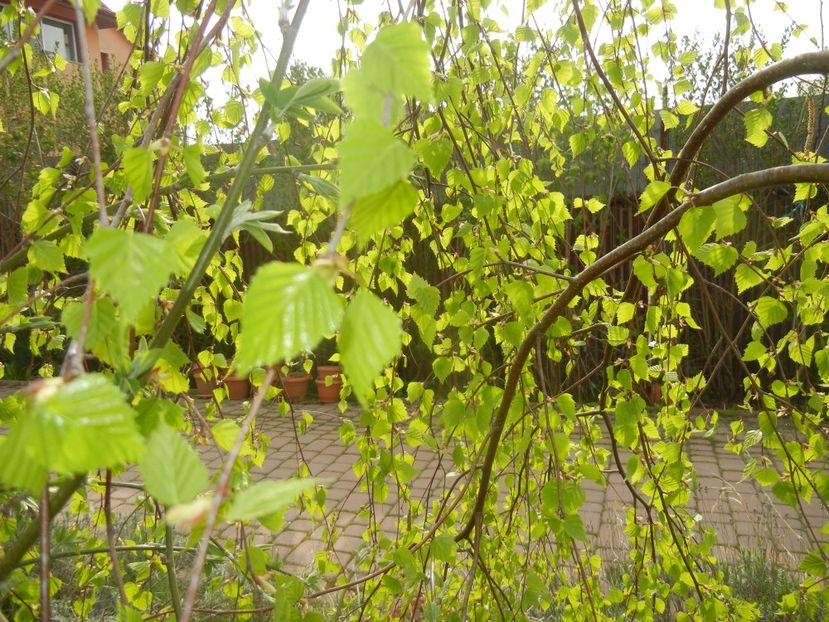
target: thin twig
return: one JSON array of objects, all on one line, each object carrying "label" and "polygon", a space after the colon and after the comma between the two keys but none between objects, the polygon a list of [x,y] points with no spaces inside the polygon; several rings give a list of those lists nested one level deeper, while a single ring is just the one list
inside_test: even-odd
[{"label": "thin twig", "polygon": [[167,573],[170,596],[175,613],[176,620],[180,620],[182,616],[181,601],[179,593],[176,571],[175,558],[174,536],[172,526],[166,521],[165,528],[165,564]]},{"label": "thin twig", "polygon": [[48,482],[43,487],[40,503],[39,518],[40,516],[40,562],[39,566],[40,588],[40,619],[44,622],[48,622],[51,618],[50,591],[50,523],[49,492],[49,487]]},{"label": "thin twig", "polygon": [[191,572],[188,588],[186,592],[181,616],[178,622],[188,622],[192,615],[196,597],[211,537],[217,521],[220,505],[229,492],[229,482],[235,462],[241,450],[242,445],[263,402],[267,391],[274,379],[277,371],[275,367],[271,367],[266,374],[262,386],[257,393],[246,416],[243,421],[232,448],[226,458],[223,470],[217,483],[216,490],[205,524],[204,530]]},{"label": "thin twig", "polygon": [[85,24],[86,24],[81,2],[74,2],[75,10],[81,69],[84,84],[85,106],[85,111],[90,137],[90,141],[95,179],[95,187],[97,196],[100,225],[105,226],[109,225],[109,220],[106,209],[100,150],[100,144],[97,131],[97,123],[94,105],[94,94]]},{"label": "thin twig", "polygon": [[111,497],[112,481],[112,474],[111,469],[107,469],[106,473],[104,497],[104,509],[106,533],[110,556],[113,566],[113,572],[122,605],[126,606],[128,604],[123,577],[120,566],[116,550],[114,529],[112,519]]}]

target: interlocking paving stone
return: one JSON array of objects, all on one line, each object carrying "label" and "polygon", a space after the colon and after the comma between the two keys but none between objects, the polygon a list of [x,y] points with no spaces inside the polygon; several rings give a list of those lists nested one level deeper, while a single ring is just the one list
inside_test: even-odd
[{"label": "interlocking paving stone", "polygon": [[[254,480],[289,478],[298,471],[303,455],[312,475],[327,481],[327,523],[340,537],[331,544],[323,519],[313,519],[296,507],[286,512],[283,530],[275,534],[260,528],[253,530],[256,544],[267,546],[280,556],[287,571],[305,570],[319,552],[326,551],[347,568],[354,554],[378,534],[363,536],[369,520],[370,497],[352,470],[359,453],[355,446],[344,447],[338,431],[345,418],[351,419],[359,436],[359,413],[351,409],[342,414],[336,405],[295,405],[294,416],[281,416],[275,404],[266,404],[254,425],[271,440],[263,465],[251,469]],[[784,564],[797,564],[797,556],[814,547],[813,534],[822,544],[828,541],[820,529],[829,518],[825,507],[815,500],[803,504],[803,514],[777,500],[769,490],[751,481],[742,481],[743,461],[723,448],[728,436],[727,425],[722,423],[720,432],[710,439],[693,438],[685,446],[698,472],[688,511],[700,514],[703,526],[716,529],[720,539],[715,551],[726,556],[736,556],[741,548],[761,548]],[[607,560],[626,560],[625,516],[632,496],[617,472],[607,472],[608,488],[585,481],[586,499],[581,512],[592,546]],[[429,503],[429,516],[433,516],[442,491],[453,483],[453,461],[421,447],[409,452],[419,473],[411,483],[411,503]],[[399,531],[398,518],[408,510],[408,503],[398,497],[396,484],[389,481],[389,496],[385,503],[375,503],[375,515],[371,520],[388,537],[395,539]],[[144,494],[136,489],[115,487],[111,498],[114,509],[126,517]],[[208,468],[214,472],[222,467],[224,452],[211,444],[197,446]],[[225,418],[238,418],[245,414],[241,402],[225,402],[221,407]],[[0,398],[22,388],[26,384],[0,381]],[[118,482],[140,482],[137,469],[130,469],[116,476]],[[294,428],[306,411],[313,419],[304,434]],[[239,531],[231,524],[222,528],[222,535],[231,537]],[[207,410],[204,400],[196,400],[195,405],[204,416]],[[621,449],[622,464],[626,464],[629,452]],[[609,447],[608,439],[602,439],[596,446]],[[90,501],[101,502],[97,496]]]}]

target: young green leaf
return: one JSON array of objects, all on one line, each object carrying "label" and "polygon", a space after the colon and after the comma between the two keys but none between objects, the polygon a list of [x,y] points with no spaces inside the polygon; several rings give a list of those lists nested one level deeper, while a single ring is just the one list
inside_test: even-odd
[{"label": "young green leaf", "polygon": [[339,325],[343,313],[341,301],[319,271],[299,264],[272,262],[259,269],[252,280],[242,308],[237,365],[241,371],[246,372],[257,366],[274,364],[282,360],[289,360],[302,352],[312,350],[326,334],[334,332]]},{"label": "young green leaf", "polygon": [[47,240],[37,240],[31,244],[28,250],[27,257],[33,265],[45,271],[57,273],[66,272],[63,253],[58,247],[55,241]]},{"label": "young green leaf", "polygon": [[448,563],[453,563],[456,557],[457,547],[454,537],[450,534],[439,534],[433,540],[431,546],[431,552],[436,560]]},{"label": "young green leaf", "polygon": [[427,167],[432,176],[439,179],[451,157],[453,149],[451,142],[447,139],[443,138],[437,140],[430,138],[428,139],[424,138],[416,142],[414,146],[415,151],[420,159]]},{"label": "young green leaf", "polygon": [[706,241],[713,231],[716,218],[715,214],[711,207],[704,206],[702,207],[693,207],[689,209],[682,215],[678,228],[679,233],[689,252],[693,253]]},{"label": "young green leaf", "polygon": [[743,117],[746,133],[746,141],[759,148],[764,146],[768,140],[768,136],[765,131],[772,125],[772,116],[770,112],[764,108],[757,108],[746,112]]},{"label": "young green leaf", "polygon": [[363,55],[361,68],[362,78],[372,85],[380,86],[396,96],[405,96],[430,101],[432,93],[432,78],[429,57],[429,47],[423,37],[420,27],[411,21],[388,26],[380,30],[373,42],[367,47]]},{"label": "young green leaf", "polygon": [[366,289],[361,289],[350,302],[344,316],[339,341],[340,354],[344,372],[354,388],[354,393],[362,405],[366,406],[376,378],[390,361],[399,353],[402,337],[401,320],[383,301]]},{"label": "young green leaf", "polygon": [[389,129],[374,121],[357,120],[348,127],[339,148],[341,172],[340,193],[340,204],[346,205],[356,198],[374,194],[405,178],[411,170],[414,162],[414,155],[407,145],[395,137]]},{"label": "young green leaf", "polygon": [[403,221],[415,208],[418,198],[418,193],[408,181],[402,180],[374,194],[358,198],[353,204],[349,224],[354,230],[362,241],[368,240],[373,234],[392,226],[400,225]]},{"label": "young green leaf", "polygon": [[132,189],[134,200],[139,203],[145,201],[148,197],[152,189],[153,177],[153,161],[152,154],[149,150],[139,146],[129,148],[124,154],[122,162],[123,162],[124,172],[128,182]]},{"label": "young green leaf", "polygon": [[177,431],[166,425],[159,425],[147,440],[147,448],[139,464],[146,491],[162,504],[171,506],[190,502],[208,486],[209,473],[196,452]]},{"label": "young green leaf", "polygon": [[765,328],[781,322],[785,321],[788,316],[788,311],[786,305],[774,298],[767,296],[762,296],[757,301],[754,307],[754,311],[761,326]]},{"label": "young green leaf", "polygon": [[84,253],[90,262],[90,273],[101,289],[109,293],[120,306],[122,315],[129,321],[134,322],[144,306],[152,300],[166,283],[177,262],[175,250],[164,240],[148,235],[125,230],[97,229],[84,246]]},{"label": "young green leaf", "polygon": [[[18,421],[0,447],[0,480],[10,485],[19,486],[32,490],[32,486],[42,485],[47,471],[69,474],[82,473],[99,468],[111,468],[137,460],[145,446],[135,421],[135,413],[126,402],[122,393],[108,378],[99,374],[86,374],[66,383],[58,379],[46,381],[32,400],[26,413],[20,415]],[[23,460],[10,461],[24,456]]]},{"label": "young green leaf", "polygon": [[293,504],[297,497],[307,490],[311,489],[318,484],[318,480],[310,478],[276,481],[267,481],[258,483],[236,494],[225,516],[227,521],[242,521],[254,519],[283,510]]},{"label": "young green leaf", "polygon": [[670,189],[670,183],[666,181],[657,180],[649,183],[640,197],[640,206],[638,212],[639,213],[646,211],[650,209],[663,198],[663,197]]},{"label": "young green leaf", "polygon": [[193,144],[185,147],[182,151],[186,172],[191,182],[194,186],[198,186],[204,179],[206,172],[201,162],[201,156],[203,148],[201,144]]},{"label": "young green leaf", "polygon": [[739,256],[738,252],[734,247],[724,244],[720,244],[708,243],[699,247],[694,253],[701,261],[713,269],[715,276],[718,276],[733,266]]},{"label": "young green leaf", "polygon": [[716,223],[717,239],[734,234],[744,229],[747,223],[747,219],[740,207],[742,200],[742,195],[737,195],[717,202],[712,205],[713,210],[716,215]]}]

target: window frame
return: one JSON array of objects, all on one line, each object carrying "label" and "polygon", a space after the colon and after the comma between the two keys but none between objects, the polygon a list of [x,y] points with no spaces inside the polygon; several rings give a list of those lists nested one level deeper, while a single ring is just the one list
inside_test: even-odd
[{"label": "window frame", "polygon": [[76,23],[51,16],[44,16],[41,22],[37,37],[40,49],[39,51],[48,55],[55,54],[51,51],[44,51],[43,32],[44,26],[48,26],[62,30],[64,33],[68,31],[70,40],[68,50],[71,54],[71,58],[61,57],[68,62],[79,63],[78,56],[77,40]]}]

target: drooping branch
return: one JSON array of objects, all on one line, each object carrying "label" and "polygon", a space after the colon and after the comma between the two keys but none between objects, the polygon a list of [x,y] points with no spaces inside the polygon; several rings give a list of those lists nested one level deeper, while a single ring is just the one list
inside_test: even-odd
[{"label": "drooping branch", "polygon": [[[270,105],[266,100],[261,109],[255,126],[245,145],[242,158],[236,175],[214,226],[191,272],[183,285],[173,306],[160,327],[151,345],[153,349],[162,347],[172,335],[191,299],[206,272],[212,258],[219,249],[223,241],[234,211],[241,198],[245,183],[254,164],[259,151],[258,147],[270,122]],[[276,87],[280,86],[287,70],[296,37],[309,0],[301,0],[298,5],[293,22],[284,28],[282,49],[270,83]]]},{"label": "drooping branch", "polygon": [[[781,81],[801,75],[817,74],[822,75],[829,74],[829,50],[802,54],[776,63],[751,75],[737,84],[725,93],[711,108],[694,129],[679,153],[677,163],[670,175],[671,186],[679,187],[703,144],[717,126],[731,110],[753,93],[764,90]],[[662,216],[667,209],[667,202],[657,206],[651,216],[654,221]]]},{"label": "drooping branch", "polygon": [[693,195],[665,216],[639,234],[616,248],[582,270],[555,300],[542,317],[528,332],[517,350],[509,370],[502,398],[493,420],[485,457],[481,467],[481,482],[473,509],[464,527],[456,536],[457,541],[468,539],[478,515],[482,516],[497,451],[509,410],[525,365],[536,342],[566,309],[570,302],[594,280],[621,262],[628,261],[675,228],[686,211],[695,205],[707,205],[734,195],[770,187],[794,183],[829,183],[829,164],[804,164],[771,168],[737,176]]}]

